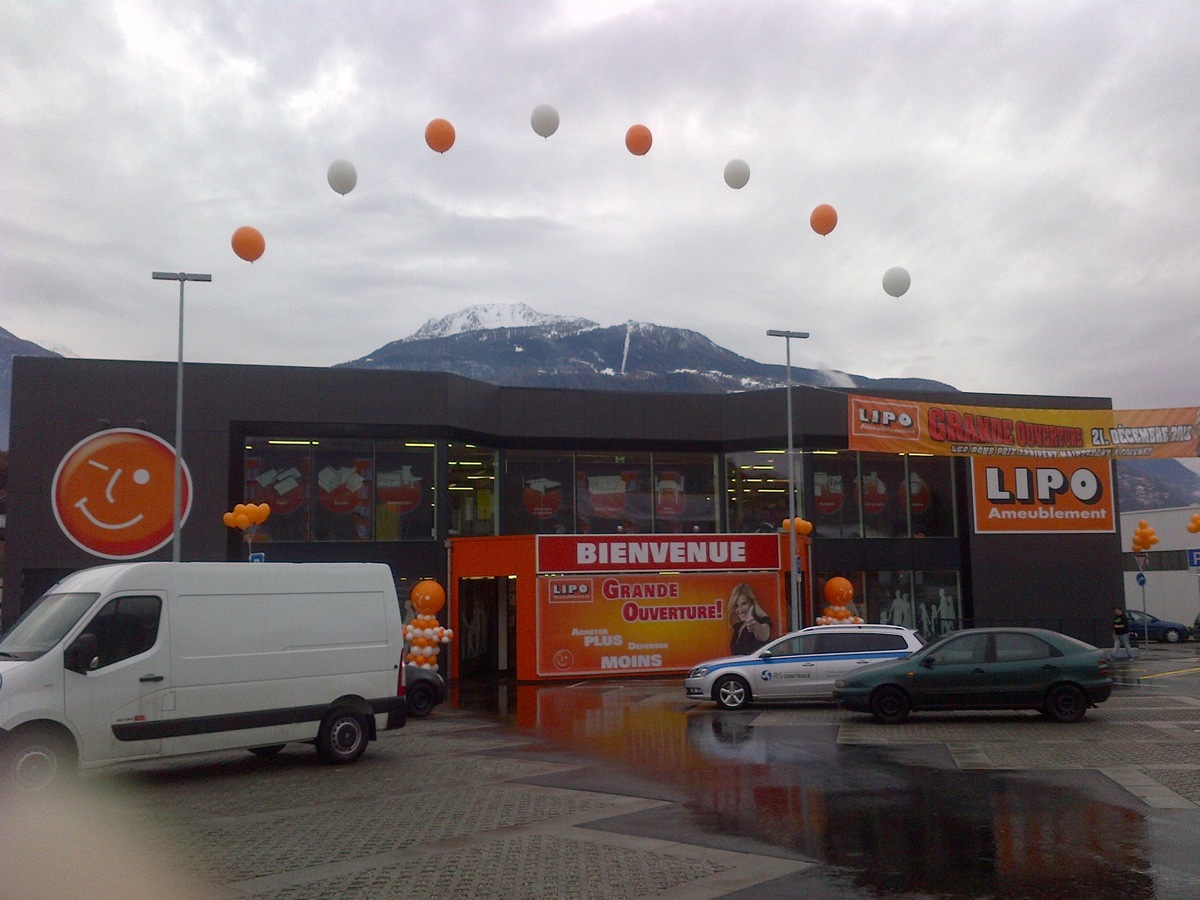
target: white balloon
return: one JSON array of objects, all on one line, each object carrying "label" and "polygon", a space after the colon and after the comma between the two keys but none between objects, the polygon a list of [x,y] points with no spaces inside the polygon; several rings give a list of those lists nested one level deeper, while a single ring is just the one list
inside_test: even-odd
[{"label": "white balloon", "polygon": [[726,165],[724,171],[724,180],[729,187],[736,189],[740,189],[747,184],[750,176],[750,172],[748,164],[744,160],[738,159],[732,159]]},{"label": "white balloon", "polygon": [[908,271],[901,267],[893,267],[885,272],[881,283],[886,293],[895,298],[901,297],[909,288],[911,284],[911,277]]},{"label": "white balloon", "polygon": [[355,167],[350,162],[343,159],[339,159],[330,164],[327,174],[328,183],[335,192],[344,195],[353,190],[357,181],[357,175]]},{"label": "white balloon", "polygon": [[547,104],[541,104],[534,108],[531,115],[531,125],[536,134],[546,139],[555,133],[559,125],[559,114],[555,108]]}]

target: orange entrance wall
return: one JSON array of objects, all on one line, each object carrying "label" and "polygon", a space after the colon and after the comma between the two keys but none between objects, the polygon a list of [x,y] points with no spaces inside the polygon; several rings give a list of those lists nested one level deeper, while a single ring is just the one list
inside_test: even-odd
[{"label": "orange entrance wall", "polygon": [[[459,611],[459,578],[516,576],[517,680],[527,682],[550,680],[537,674],[535,621],[537,613],[536,535],[512,535],[504,536],[449,538],[447,625],[457,630]],[[809,544],[808,537],[796,535],[797,548],[804,586],[804,620],[811,621],[813,617]],[[787,597],[789,539],[786,533],[780,535],[780,596]],[[460,669],[459,642],[451,642],[455,656],[454,673]],[[794,629],[796,625],[789,622],[783,630]]]}]

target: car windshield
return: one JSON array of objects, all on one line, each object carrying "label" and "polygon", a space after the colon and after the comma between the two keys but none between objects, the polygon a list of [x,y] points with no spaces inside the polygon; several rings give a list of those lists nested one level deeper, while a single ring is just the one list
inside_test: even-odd
[{"label": "car windshield", "polygon": [[66,634],[95,602],[99,595],[95,593],[64,593],[60,594],[46,594],[21,616],[9,631],[0,640],[0,658],[29,660],[38,658],[58,644]]}]

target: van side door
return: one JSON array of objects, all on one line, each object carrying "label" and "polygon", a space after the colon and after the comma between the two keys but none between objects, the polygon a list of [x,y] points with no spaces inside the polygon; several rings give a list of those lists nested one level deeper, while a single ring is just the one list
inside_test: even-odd
[{"label": "van side door", "polygon": [[[158,754],[162,742],[152,731],[162,718],[162,705],[171,695],[170,662],[165,598],[152,592],[116,596],[108,600],[86,623],[64,653],[64,706],[66,715],[81,737],[80,760],[83,764]],[[94,636],[95,657],[81,661],[73,650],[84,635]]]}]

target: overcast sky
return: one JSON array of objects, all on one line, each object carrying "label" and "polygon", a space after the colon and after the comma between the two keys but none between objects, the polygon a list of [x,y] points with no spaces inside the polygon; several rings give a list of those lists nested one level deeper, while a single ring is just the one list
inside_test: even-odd
[{"label": "overcast sky", "polygon": [[[195,361],[325,366],[359,357],[440,317],[477,303],[526,303],[538,311],[612,325],[632,320],[688,328],[756,361],[783,363],[784,347],[766,329],[811,331],[810,340],[792,345],[794,364],[867,375],[930,377],[970,391],[1112,397],[1117,408],[1200,406],[1200,2],[615,2],[68,2],[5,0],[0,11],[0,327],[47,347],[80,357],[174,360],[178,345],[178,285],[150,279],[153,270],[211,273],[212,283],[186,286],[185,358]],[[234,255],[229,238],[243,224],[263,232],[267,252],[252,265]],[[443,155],[425,145],[425,125],[437,116],[454,124],[457,142]],[[341,157],[357,167],[358,185],[343,197],[328,186],[327,167]],[[534,134],[529,117],[539,103],[554,106],[562,124],[548,140]],[[825,238],[812,231],[808,215],[821,202],[834,205],[840,221]],[[913,285],[899,300],[884,292],[880,279],[894,265],[910,271]],[[626,151],[623,135],[635,123],[650,128],[654,145],[644,157]],[[745,188],[728,188],[721,173],[732,158],[750,165]]]}]

